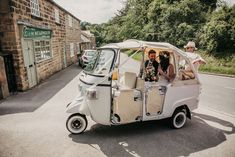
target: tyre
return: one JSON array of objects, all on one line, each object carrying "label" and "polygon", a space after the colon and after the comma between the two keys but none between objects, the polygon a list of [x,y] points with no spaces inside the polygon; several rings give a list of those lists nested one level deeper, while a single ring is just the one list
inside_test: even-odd
[{"label": "tyre", "polygon": [[80,67],[82,67],[82,64],[80,59],[78,62]]},{"label": "tyre", "polygon": [[185,111],[181,109],[182,110],[176,110],[171,118],[171,126],[176,129],[180,129],[181,128],[185,125],[187,118],[186,113]]},{"label": "tyre", "polygon": [[85,115],[83,115],[76,113],[78,114],[74,114],[70,116],[69,116],[66,122],[66,126],[67,130],[73,134],[80,134],[84,132],[87,127],[87,125],[88,123],[86,118]]}]

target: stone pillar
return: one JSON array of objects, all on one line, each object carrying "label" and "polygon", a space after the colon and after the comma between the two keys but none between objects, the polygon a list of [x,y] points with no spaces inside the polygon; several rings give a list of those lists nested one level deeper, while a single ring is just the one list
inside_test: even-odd
[{"label": "stone pillar", "polygon": [[7,80],[5,70],[4,61],[3,57],[0,56],[0,95],[1,93],[0,98],[5,98],[9,96],[10,95],[9,93]]}]

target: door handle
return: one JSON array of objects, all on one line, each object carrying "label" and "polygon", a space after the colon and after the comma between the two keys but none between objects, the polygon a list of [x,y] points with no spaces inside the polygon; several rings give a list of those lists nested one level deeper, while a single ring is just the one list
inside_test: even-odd
[{"label": "door handle", "polygon": [[32,65],[32,63],[30,66],[29,64],[29,68],[34,66]]}]

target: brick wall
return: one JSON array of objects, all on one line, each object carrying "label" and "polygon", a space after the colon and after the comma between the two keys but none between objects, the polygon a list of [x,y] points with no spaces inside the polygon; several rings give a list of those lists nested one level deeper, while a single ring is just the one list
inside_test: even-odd
[{"label": "brick wall", "polygon": [[[77,61],[77,54],[78,50],[77,48],[79,44],[81,41],[81,36],[80,21],[77,21],[74,17],[70,17],[72,18],[72,26],[73,27],[69,26],[69,16],[71,16],[67,14],[65,17],[66,27],[65,26],[66,32],[66,53],[67,61],[67,65],[71,65],[73,63]],[[71,58],[70,43],[73,43],[74,45],[74,56],[72,57]]]},{"label": "brick wall", "polygon": [[[19,53],[21,50],[21,42],[17,37],[15,32],[17,31],[17,27],[14,22],[14,14],[13,12],[9,12],[9,13],[0,14],[0,50],[4,53],[9,53],[13,54],[14,61],[14,66],[16,70],[17,85],[19,89],[22,89],[25,82],[23,78],[24,73],[22,67],[23,60],[22,55],[23,54]],[[14,7],[10,7],[11,11],[14,11]]]},{"label": "brick wall", "polygon": [[3,57],[0,56],[0,100],[3,98],[7,98],[5,97],[9,96],[9,94],[7,80],[5,72],[4,60]]},{"label": "brick wall", "polygon": [[[40,18],[31,15],[30,0],[9,0],[10,8],[10,12],[6,14],[0,14],[0,38],[1,50],[4,52],[11,53],[13,54],[15,71],[17,80],[17,84],[18,90],[23,90],[28,89],[29,86],[27,74],[27,71],[24,64],[22,40],[22,34],[23,24],[17,23],[20,21],[28,24],[34,27],[46,27],[52,30],[51,46],[52,54],[53,58],[37,63],[36,62],[37,76],[38,82],[42,81],[63,68],[63,62],[64,58],[63,53],[65,45],[68,45],[68,43],[75,43],[80,42],[80,27],[79,20],[73,18],[73,27],[71,28],[67,26],[67,18],[68,13],[62,8],[51,1],[45,0],[39,0],[40,4]],[[70,57],[69,49],[66,49],[67,53],[67,63],[71,64],[76,62],[76,54],[74,57]],[[55,17],[54,8],[59,9],[60,23],[55,23]],[[76,47],[75,49],[75,55],[76,53]]]}]

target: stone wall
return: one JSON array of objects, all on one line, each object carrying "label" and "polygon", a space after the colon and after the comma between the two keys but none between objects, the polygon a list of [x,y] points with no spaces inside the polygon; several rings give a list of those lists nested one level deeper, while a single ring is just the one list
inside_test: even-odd
[{"label": "stone wall", "polygon": [[[70,57],[70,49],[67,48],[68,43],[80,43],[80,22],[77,18],[73,18],[74,27],[70,27],[66,26],[68,22],[66,19],[69,13],[65,10],[56,4],[52,1],[44,0],[39,0],[40,4],[40,17],[38,17],[31,15],[30,0],[9,0],[10,8],[10,12],[5,14],[0,13],[0,40],[1,50],[4,52],[13,54],[15,71],[16,75],[17,82],[17,86],[18,90],[26,90],[29,86],[26,67],[25,67],[23,55],[23,45],[22,30],[25,25],[30,25],[31,27],[42,28],[46,28],[52,30],[51,46],[52,54],[52,58],[41,62],[36,63],[37,81],[40,82],[63,68],[64,60],[64,49],[66,48],[67,59],[67,63],[72,64],[76,62],[76,54],[74,57]],[[59,10],[60,23],[55,23],[55,8]],[[76,45],[75,47],[75,55],[76,53]]]},{"label": "stone wall", "polygon": [[0,56],[0,99],[5,98],[8,96],[9,96],[9,94],[7,80],[5,72],[4,60],[3,57]]},{"label": "stone wall", "polygon": [[[72,18],[72,26],[73,27],[69,26],[69,16],[71,16],[67,14],[65,17],[66,17],[66,29],[65,27],[66,31],[66,49],[67,65],[71,65],[73,63],[77,61],[77,56],[79,43],[81,42],[81,34],[80,21],[77,21],[74,17],[70,17]],[[74,55],[75,56],[71,57],[70,44],[73,43],[74,45]]]}]

